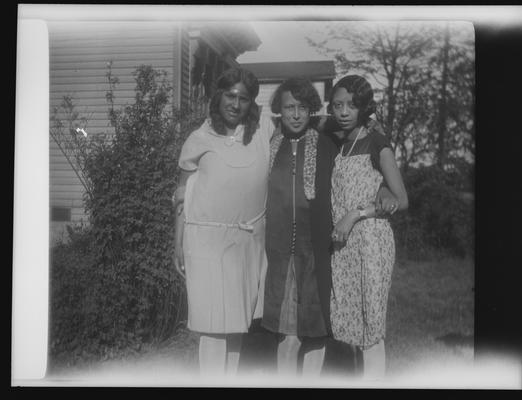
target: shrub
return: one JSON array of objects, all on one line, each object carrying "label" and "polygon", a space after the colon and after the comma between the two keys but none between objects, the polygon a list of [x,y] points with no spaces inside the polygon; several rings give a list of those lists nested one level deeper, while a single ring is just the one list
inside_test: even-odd
[{"label": "shrub", "polygon": [[435,252],[443,251],[456,256],[465,256],[473,254],[474,235],[473,203],[463,198],[461,188],[470,186],[463,184],[463,177],[455,172],[446,172],[435,166],[428,167],[410,168],[404,176],[405,185],[409,195],[409,208],[406,213],[399,213],[392,217],[392,221],[399,251],[411,258],[424,258]]},{"label": "shrub", "polygon": [[95,281],[94,277],[93,260],[92,237],[89,230],[84,227],[68,229],[70,240],[66,243],[62,242],[51,248],[50,289],[50,336],[49,351],[52,359],[58,359],[63,355],[74,358],[79,352],[83,351],[82,347],[87,344],[81,338],[84,329],[87,304],[86,300],[91,297],[90,291]]},{"label": "shrub", "polygon": [[173,332],[185,312],[184,295],[184,284],[173,271],[174,217],[171,200],[177,177],[177,161],[181,145],[188,134],[202,122],[187,110],[170,110],[169,101],[171,90],[163,72],[144,65],[135,70],[136,88],[135,103],[116,111],[112,105],[113,89],[117,81],[108,71],[111,89],[107,96],[110,104],[109,116],[115,132],[110,141],[94,140],[88,143],[83,169],[90,190],[84,198],[90,224],[81,234],[72,235],[69,243],[57,246],[53,252],[53,305],[52,332],[54,351],[82,352],[83,356],[111,356],[126,349],[139,349],[143,343],[164,339]]}]

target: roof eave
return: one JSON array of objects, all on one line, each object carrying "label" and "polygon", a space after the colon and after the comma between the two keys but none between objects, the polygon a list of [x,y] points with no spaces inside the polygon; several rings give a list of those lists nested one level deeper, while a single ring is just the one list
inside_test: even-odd
[{"label": "roof eave", "polygon": [[[279,77],[263,78],[258,78],[259,83],[272,83],[279,82],[282,80],[287,79],[291,76],[283,76]],[[334,76],[315,76],[311,77],[312,82],[313,81],[325,81],[332,80],[336,77]]]}]

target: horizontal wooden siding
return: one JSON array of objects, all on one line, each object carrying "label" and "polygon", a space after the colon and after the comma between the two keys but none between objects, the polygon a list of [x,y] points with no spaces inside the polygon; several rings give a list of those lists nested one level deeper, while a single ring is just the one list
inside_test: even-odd
[{"label": "horizontal wooden siding", "polygon": [[[113,95],[116,106],[133,103],[134,97],[135,79],[133,75],[137,66],[146,64],[165,71],[169,81],[173,86],[173,103],[177,102],[179,90],[179,24],[159,22],[49,22],[50,60],[50,112],[59,107],[64,96],[71,96],[80,117],[87,118],[87,134],[112,133],[108,118],[108,104],[105,96],[110,87],[106,75],[108,71],[108,63],[112,62],[112,74],[120,80]],[[55,141],[50,135],[50,207],[71,207],[71,221],[76,222],[86,218],[83,208],[84,188]],[[64,118],[65,114],[59,113],[57,117]]]}]

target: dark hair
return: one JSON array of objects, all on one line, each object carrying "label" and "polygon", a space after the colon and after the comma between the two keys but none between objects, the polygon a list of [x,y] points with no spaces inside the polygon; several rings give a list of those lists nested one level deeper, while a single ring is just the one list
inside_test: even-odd
[{"label": "dark hair", "polygon": [[223,118],[219,112],[219,106],[223,93],[238,83],[243,83],[250,97],[251,101],[250,107],[244,120],[245,129],[243,139],[243,144],[249,144],[257,128],[259,120],[259,106],[254,102],[259,92],[259,84],[257,79],[253,73],[247,70],[239,68],[232,68],[223,72],[221,76],[216,80],[215,91],[210,100],[209,111],[212,128],[219,134],[226,135],[225,124]]},{"label": "dark hair", "polygon": [[329,98],[329,103],[327,107],[327,111],[329,114],[333,114],[332,103],[335,93],[338,89],[343,88],[353,96],[352,101],[359,111],[358,118],[358,123],[361,125],[366,125],[369,119],[369,116],[375,112],[376,108],[376,104],[373,98],[373,91],[371,86],[366,79],[358,75],[347,75],[338,81],[331,90]]},{"label": "dark hair", "polygon": [[320,110],[322,106],[322,103],[319,94],[311,82],[307,78],[301,77],[289,78],[281,84],[279,86],[272,97],[271,104],[271,111],[275,114],[281,114],[281,99],[283,93],[289,91],[295,99],[306,105],[309,109],[310,113],[312,114]]}]

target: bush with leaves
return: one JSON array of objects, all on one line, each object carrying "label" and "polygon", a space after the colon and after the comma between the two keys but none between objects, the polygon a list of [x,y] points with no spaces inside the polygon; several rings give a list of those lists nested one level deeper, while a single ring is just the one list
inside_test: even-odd
[{"label": "bush with leaves", "polygon": [[53,361],[81,358],[82,353],[88,351],[88,344],[82,334],[85,328],[86,316],[88,312],[88,299],[92,298],[90,291],[94,285],[93,239],[88,228],[82,227],[68,227],[68,242],[59,243],[51,249],[50,290],[50,333],[49,353]]},{"label": "bush with leaves", "polygon": [[[113,91],[118,80],[108,73],[111,88],[107,98],[110,104],[109,115],[114,132],[110,141],[96,140],[90,142],[83,169],[91,193],[84,198],[90,224],[83,235],[72,235],[69,244],[58,246],[54,251],[53,267],[54,299],[63,309],[56,307],[52,321],[55,352],[80,349],[90,355],[109,357],[122,351],[139,348],[142,344],[164,339],[173,332],[185,312],[184,285],[174,271],[173,263],[174,225],[174,214],[171,201],[177,178],[177,162],[181,146],[187,135],[203,121],[186,110],[172,109],[169,101],[171,89],[164,72],[142,64],[135,71],[136,86],[135,103],[116,111],[113,105]],[[80,253],[76,252],[79,240],[84,244]]]},{"label": "bush with leaves", "polygon": [[461,171],[447,172],[434,165],[428,167],[410,168],[404,176],[405,185],[408,192],[409,202],[409,209],[404,213],[398,213],[391,218],[399,251],[409,258],[425,258],[436,252],[443,252],[460,257],[472,255],[474,247],[474,218],[472,201],[462,196],[463,188],[469,190],[470,171]]}]

